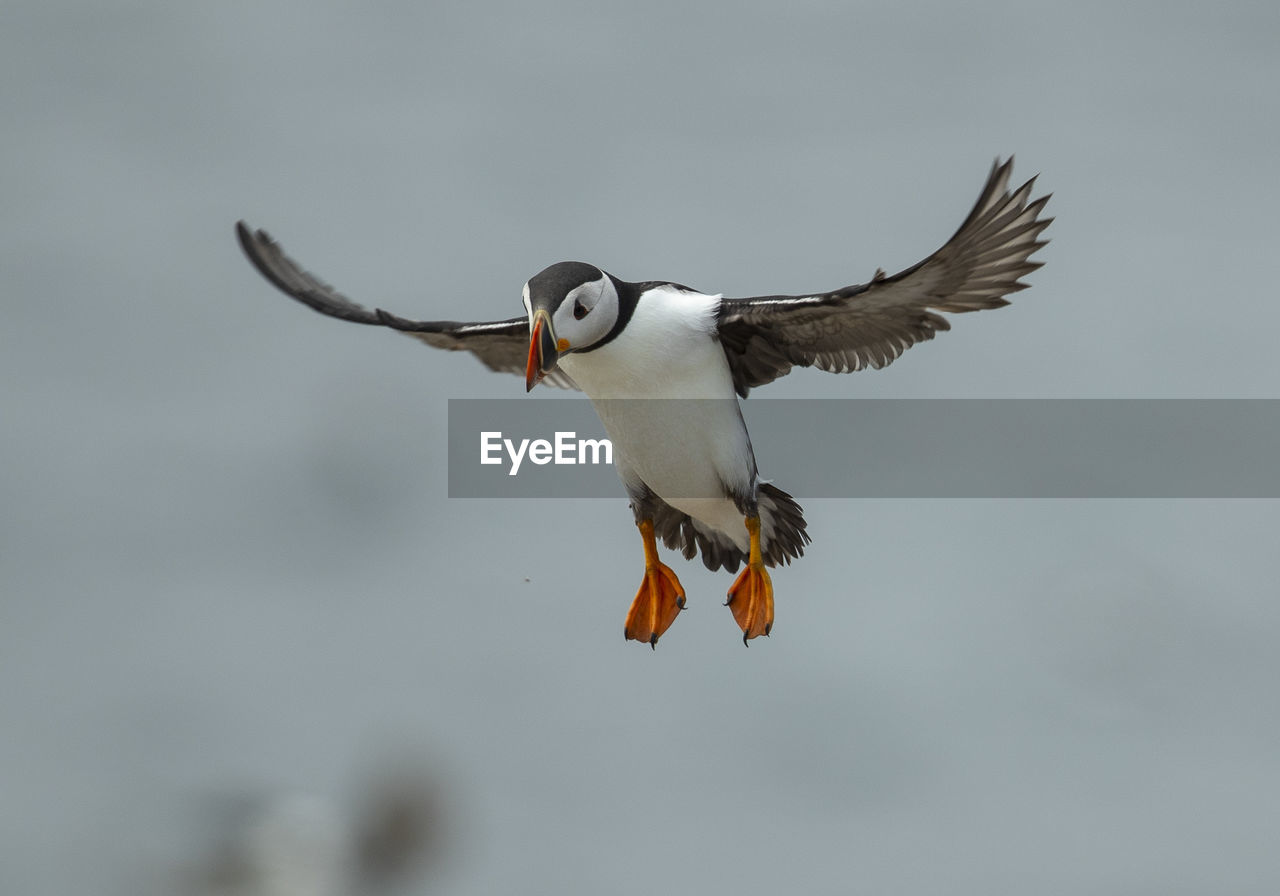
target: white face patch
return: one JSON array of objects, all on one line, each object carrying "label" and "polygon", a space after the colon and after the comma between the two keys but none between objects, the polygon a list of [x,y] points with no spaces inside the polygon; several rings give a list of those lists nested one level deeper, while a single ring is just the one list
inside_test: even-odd
[{"label": "white face patch", "polygon": [[579,319],[594,308],[603,293],[603,288],[607,278],[602,277],[598,280],[580,285],[568,293],[564,302],[576,319]]},{"label": "white face patch", "polygon": [[522,289],[522,295],[523,303],[527,315],[531,316],[532,312],[531,312],[530,289],[528,282],[526,282]]},{"label": "white face patch", "polygon": [[568,291],[560,302],[553,318],[554,330],[558,340],[568,344],[563,350],[583,351],[589,348],[608,334],[616,322],[618,315],[618,302],[616,292],[609,277],[603,274],[600,278],[579,285]]}]

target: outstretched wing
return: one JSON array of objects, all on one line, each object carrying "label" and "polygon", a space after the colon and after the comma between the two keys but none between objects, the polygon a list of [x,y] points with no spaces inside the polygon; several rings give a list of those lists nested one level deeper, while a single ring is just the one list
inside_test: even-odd
[{"label": "outstretched wing", "polygon": [[719,312],[719,334],[740,396],[789,372],[793,366],[812,366],[839,373],[886,366],[911,346],[951,327],[947,319],[934,312],[965,312],[1007,305],[1006,295],[1029,286],[1018,279],[1042,265],[1028,259],[1048,242],[1037,238],[1053,219],[1040,217],[1049,195],[1030,201],[1035,177],[1011,193],[1007,187],[1013,163],[1012,157],[1002,164],[997,160],[975,206],[952,238],[929,258],[891,277],[878,269],[870,282],[810,296],[771,296],[723,300]]},{"label": "outstretched wing", "polygon": [[[378,309],[372,311],[352,301],[304,269],[285,254],[279,245],[263,230],[253,230],[241,220],[236,227],[238,238],[247,257],[263,276],[284,293],[322,314],[357,323],[384,326],[407,333],[434,347],[450,350],[468,350],[489,368],[501,372],[524,374],[529,350],[529,324],[526,316],[501,321],[466,323],[451,321],[411,321]],[[545,376],[543,381],[562,388],[577,388],[560,369]]]}]

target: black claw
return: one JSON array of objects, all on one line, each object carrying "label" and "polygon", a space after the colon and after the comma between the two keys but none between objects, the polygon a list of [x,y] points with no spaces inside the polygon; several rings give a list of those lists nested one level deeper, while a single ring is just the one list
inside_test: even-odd
[{"label": "black claw", "polygon": [[749,648],[748,637],[748,633],[744,631],[743,638],[743,642],[744,646]]},{"label": "black claw", "polygon": [[650,645],[652,650],[656,650],[656,644],[658,640],[658,634],[653,634],[649,640]]},{"label": "black claw", "polygon": [[682,597],[677,600],[677,605],[680,610],[684,609],[686,605],[686,598]]},{"label": "black claw", "polygon": [[763,634],[767,637],[770,635],[771,631],[772,623],[768,624]]}]

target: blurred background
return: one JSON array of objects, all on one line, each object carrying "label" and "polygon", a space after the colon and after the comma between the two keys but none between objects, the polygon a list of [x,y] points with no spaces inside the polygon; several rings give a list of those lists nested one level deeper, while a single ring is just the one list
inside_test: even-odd
[{"label": "blurred background", "polygon": [[[802,371],[768,388],[768,397],[1280,398],[1274,275],[1280,8],[1272,3],[593,3],[17,2],[0,12],[3,197],[0,226],[0,891],[7,893],[926,893],[1276,893],[1280,744],[1276,501],[810,501],[813,544],[802,563],[775,573],[779,617],[772,637],[745,650],[722,597],[730,578],[678,561],[690,605],[656,651],[622,641],[622,621],[643,569],[626,499],[546,502],[446,498],[446,399],[521,395],[522,383],[388,332],[325,320],[277,294],[242,259],[231,230],[239,217],[270,230],[294,256],[357,300],[419,318],[487,319],[518,315],[522,282],[554,260],[587,259],[626,279],[667,278],[728,296],[827,289],[910,265],[944,242],[968,211],[995,156],[1017,152],[1016,179],[1038,173],[1056,219],[1032,286],[1008,309],[953,319],[954,329],[880,372],[841,377]],[[759,459],[782,487],[802,453]]]}]

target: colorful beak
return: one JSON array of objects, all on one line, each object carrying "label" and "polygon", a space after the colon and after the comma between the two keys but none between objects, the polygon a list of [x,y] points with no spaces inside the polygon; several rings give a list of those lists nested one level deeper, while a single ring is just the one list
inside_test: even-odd
[{"label": "colorful beak", "polygon": [[560,352],[558,351],[549,316],[545,310],[540,309],[534,312],[534,321],[531,333],[530,349],[526,369],[526,390],[530,391],[544,376],[556,368]]}]

